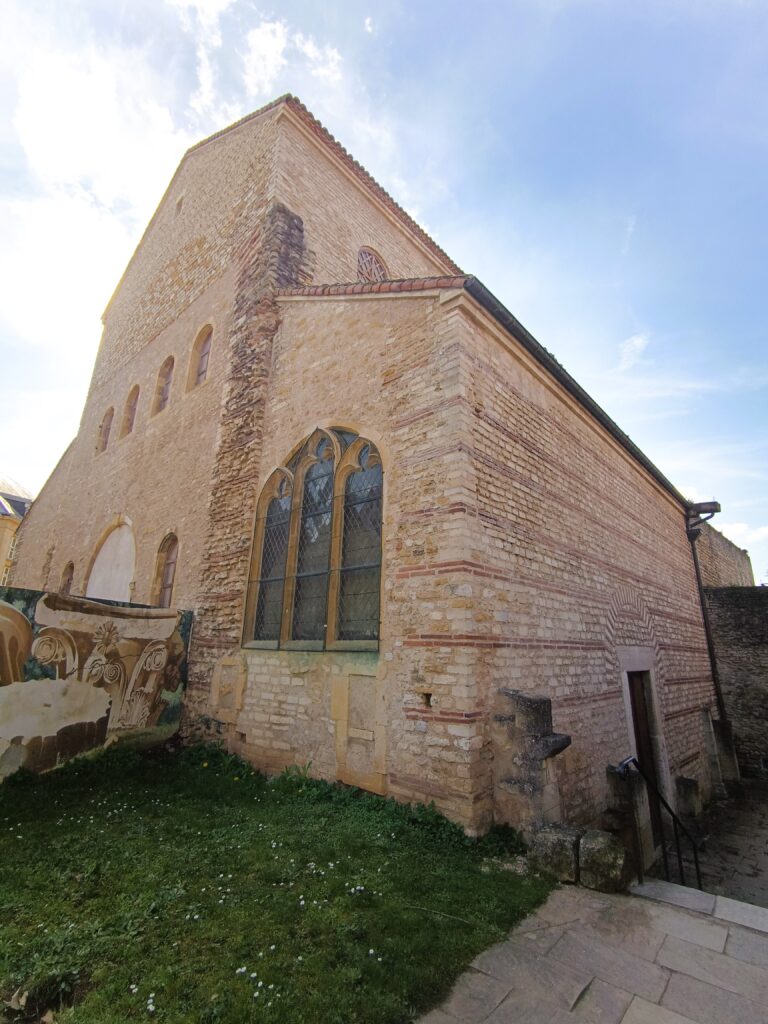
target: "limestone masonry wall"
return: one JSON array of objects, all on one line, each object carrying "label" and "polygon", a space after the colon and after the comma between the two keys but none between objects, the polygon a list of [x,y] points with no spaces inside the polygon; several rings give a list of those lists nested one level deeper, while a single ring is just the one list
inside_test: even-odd
[{"label": "limestone masonry wall", "polygon": [[740,767],[744,775],[768,777],[768,587],[731,586],[705,589],[716,656],[717,668],[727,714],[732,724]]},{"label": "limestone masonry wall", "polygon": [[740,548],[706,522],[701,528],[701,533],[696,542],[703,586],[708,587],[754,587],[754,576],[750,558],[747,551]]},{"label": "limestone masonry wall", "polygon": [[311,251],[311,275],[314,283],[357,282],[357,253],[361,246],[372,247],[383,259],[392,278],[411,278],[454,273],[449,265],[441,262],[404,231],[401,225],[385,215],[369,193],[341,170],[331,154],[317,149],[316,145],[290,117],[281,119],[275,190],[277,197],[303,220],[308,247]]},{"label": "limestone masonry wall", "polygon": [[656,743],[663,785],[674,800],[672,777],[682,775],[697,778],[705,794],[709,791],[709,764],[706,752],[706,717],[715,702],[701,611],[682,509],[636,463],[519,349],[478,324],[463,350],[470,378],[465,400],[472,424],[465,444],[471,447],[478,487],[469,511],[479,522],[466,555],[465,581],[471,596],[473,622],[457,645],[485,652],[482,683],[488,702],[501,685],[551,697],[555,731],[572,735],[573,744],[553,762],[560,790],[561,814],[574,824],[589,821],[608,798],[605,769],[634,750],[622,673],[631,668],[652,672]]}]

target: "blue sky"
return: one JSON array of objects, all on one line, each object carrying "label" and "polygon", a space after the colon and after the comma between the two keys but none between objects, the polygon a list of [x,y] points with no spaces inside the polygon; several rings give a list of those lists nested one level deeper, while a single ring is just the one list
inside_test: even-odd
[{"label": "blue sky", "polygon": [[763,307],[768,291],[766,182],[768,178],[768,4],[761,0],[524,0],[504,2],[288,2],[265,6],[243,0],[2,0],[5,45],[0,53],[0,386],[0,471],[37,490],[76,431],[100,334],[100,314],[186,147],[285,91],[294,92],[466,270],[477,275],[561,361],[687,496],[696,500],[719,499],[724,510],[714,523],[752,554],[756,579],[768,582],[768,362]]}]

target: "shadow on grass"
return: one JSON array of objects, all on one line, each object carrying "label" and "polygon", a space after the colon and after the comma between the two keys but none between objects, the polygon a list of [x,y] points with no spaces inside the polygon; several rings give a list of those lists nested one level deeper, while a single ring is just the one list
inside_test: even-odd
[{"label": "shadow on grass", "polygon": [[350,788],[313,780],[300,768],[268,781],[243,762],[214,748],[142,751],[114,749],[43,776],[13,776],[0,789],[0,841],[4,883],[0,903],[0,994],[6,1001],[27,991],[37,1017],[6,1007],[6,1020],[40,1019],[45,1008],[54,1009],[56,1020],[98,1024],[136,1020],[236,1024],[254,1020],[307,1024],[394,1024],[412,1019],[444,998],[458,974],[479,951],[496,941],[543,900],[552,886],[544,879],[508,871],[504,862],[521,851],[515,831],[501,830],[475,841],[431,808],[404,805]]}]

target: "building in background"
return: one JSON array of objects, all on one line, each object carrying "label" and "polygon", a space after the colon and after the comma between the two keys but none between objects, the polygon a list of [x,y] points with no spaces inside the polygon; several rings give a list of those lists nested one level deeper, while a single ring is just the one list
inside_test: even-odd
[{"label": "building in background", "polygon": [[429,802],[476,833],[495,821],[530,828],[547,821],[598,825],[613,806],[609,766],[637,753],[671,805],[693,786],[705,800],[719,779],[718,704],[686,521],[692,506],[562,367],[479,281],[463,273],[294,97],[285,97],[195,146],[186,154],[104,314],[104,331],[78,435],[48,481],[21,530],[14,585],[189,609],[195,614],[184,725],[186,735],[217,739],[264,770],[309,764],[311,773],[403,799]]},{"label": "building in background", "polygon": [[0,476],[0,585],[5,585],[10,577],[11,566],[14,555],[17,529],[32,504],[32,497],[27,491],[10,478]]}]

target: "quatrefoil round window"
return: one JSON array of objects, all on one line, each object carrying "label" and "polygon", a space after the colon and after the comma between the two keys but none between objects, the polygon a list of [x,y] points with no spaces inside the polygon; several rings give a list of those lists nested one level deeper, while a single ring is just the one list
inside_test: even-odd
[{"label": "quatrefoil round window", "polygon": [[371,249],[366,247],[359,248],[357,264],[358,281],[363,282],[379,282],[389,279],[389,273],[382,259],[376,252]]}]

